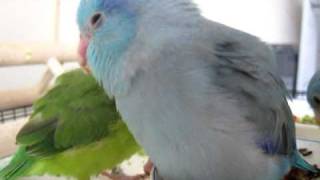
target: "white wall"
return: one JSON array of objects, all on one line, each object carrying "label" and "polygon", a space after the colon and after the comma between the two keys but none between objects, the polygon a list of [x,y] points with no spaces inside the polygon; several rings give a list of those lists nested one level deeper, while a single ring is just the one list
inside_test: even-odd
[{"label": "white wall", "polygon": [[302,0],[226,0],[193,0],[200,5],[198,6],[203,10],[203,14],[208,18],[253,34],[268,42],[284,44],[293,44],[298,45],[300,37],[300,28],[301,12]]},{"label": "white wall", "polygon": [[60,38],[59,38],[62,43],[67,43],[67,44],[71,43],[78,42],[79,36],[78,28],[76,22],[76,13],[79,1],[80,0],[61,0],[60,12],[61,16],[60,21]]},{"label": "white wall", "polygon": [[34,42],[53,41],[53,25],[54,13],[53,9],[54,5],[54,0],[0,0],[0,28],[1,26],[0,35],[0,42],[30,42]]},{"label": "white wall", "polygon": [[[260,37],[267,42],[278,43],[289,43],[298,44],[300,33],[301,5],[301,0],[211,0],[194,0],[202,10],[204,15],[208,18],[250,33]],[[0,42],[7,41],[15,42],[24,41],[52,41],[54,32],[54,12],[55,4],[54,0],[0,0]],[[60,0],[61,6],[60,15],[61,13],[60,24],[60,41],[64,43],[76,43],[78,40],[78,32],[76,24],[76,11],[79,0]]]},{"label": "white wall", "polygon": [[[53,42],[54,26],[54,0],[0,0],[0,43],[30,43],[49,42]],[[31,67],[29,66],[18,67],[0,68],[0,90],[5,89],[15,89],[27,86],[28,87],[32,86],[41,79],[41,75],[44,71],[44,67],[40,65]]]},{"label": "white wall", "polygon": [[[208,18],[250,33],[261,37],[263,40],[274,43],[287,43],[298,44],[299,36],[301,9],[301,0],[208,0],[194,0],[202,10],[204,15]],[[0,0],[0,44],[6,42],[52,42],[54,39],[54,24],[55,4],[55,0]],[[59,39],[62,43],[73,44],[77,43],[79,35],[76,23],[76,12],[79,0],[60,0],[60,28]],[[8,87],[7,82],[13,82],[10,88],[29,84],[38,78],[31,78],[24,73],[30,73],[37,72],[36,74],[42,73],[41,69],[29,68],[22,71],[19,69],[8,71],[0,68],[0,88]]]},{"label": "white wall", "polygon": [[[4,43],[8,42],[10,43],[29,42],[33,43],[42,42],[49,42],[49,43],[54,41],[55,0],[0,0],[0,25],[1,29],[0,34],[0,43]],[[78,39],[78,32],[76,24],[76,11],[78,4],[79,0],[60,0],[60,16],[59,20],[60,22],[59,26],[60,26],[59,40],[63,43],[76,43]]]},{"label": "white wall", "polygon": [[[223,0],[194,0],[194,2],[198,4],[203,13],[207,18],[253,34],[268,42],[274,43],[299,45],[300,32],[302,0]],[[63,18],[61,21],[61,37],[62,41],[67,42],[78,41],[77,28],[75,22],[75,17],[77,5],[80,0],[66,1],[67,0],[61,2],[61,14]]]},{"label": "white wall", "polygon": [[[0,44],[3,43],[47,43],[54,42],[55,0],[0,0]],[[30,87],[39,82],[45,69],[45,65],[38,65],[36,66],[7,67],[1,68],[0,66],[0,90],[18,89],[19,88]],[[73,44],[78,43],[78,33],[75,16],[78,2],[78,0],[61,0],[61,7],[60,14],[61,12],[59,39],[62,43]]]},{"label": "white wall", "polygon": [[[310,1],[306,0],[304,4],[303,22],[302,35],[300,53],[299,65],[298,76],[298,82],[297,87],[300,92],[306,91],[309,82],[315,72],[320,69],[319,63],[320,61],[320,8],[312,8]],[[319,6],[320,5],[320,1],[318,1]]]}]

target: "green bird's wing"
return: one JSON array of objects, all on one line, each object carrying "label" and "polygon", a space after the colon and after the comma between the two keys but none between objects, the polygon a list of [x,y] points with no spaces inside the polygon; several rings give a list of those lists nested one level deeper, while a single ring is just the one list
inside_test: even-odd
[{"label": "green bird's wing", "polygon": [[99,174],[102,170],[112,168],[141,150],[117,112],[115,102],[107,97],[104,91],[97,83],[92,76],[88,76],[79,69],[61,75],[57,80],[53,88],[49,90],[46,94],[36,101],[33,106],[33,112],[27,124],[21,129],[16,138],[17,142],[20,146],[9,165],[0,171],[0,179],[11,180],[15,179],[21,176],[40,175],[46,174],[70,176],[80,179],[88,179],[92,175]]},{"label": "green bird's wing", "polygon": [[75,70],[64,74],[58,78],[54,87],[45,95],[34,103],[33,107],[34,111],[29,121],[20,131],[17,136],[17,143],[27,147],[27,152],[32,155],[39,156],[45,156],[66,150],[75,146],[84,145],[98,140],[108,135],[112,129],[113,124],[117,123],[120,118],[115,107],[115,102],[106,96],[102,88],[98,86],[93,77],[86,75],[80,70]]},{"label": "green bird's wing", "polygon": [[92,76],[86,75],[79,69],[61,75],[57,80],[54,87],[34,103],[33,107],[34,111],[26,125],[21,129],[16,138],[19,149],[14,156],[9,165],[0,171],[0,179],[8,180],[12,180],[22,176],[39,175],[45,174],[71,176],[80,179],[89,179],[90,176],[100,173],[102,170],[112,168],[131,156],[141,150],[117,112],[115,102],[107,97],[104,91],[96,82]]}]

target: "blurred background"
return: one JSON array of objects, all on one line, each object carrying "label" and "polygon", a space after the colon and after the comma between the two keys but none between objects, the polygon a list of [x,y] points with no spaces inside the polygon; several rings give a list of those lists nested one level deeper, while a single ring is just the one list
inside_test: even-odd
[{"label": "blurred background", "polygon": [[[26,117],[32,112],[32,102],[44,92],[50,83],[60,74],[66,70],[78,66],[75,62],[77,58],[76,49],[79,35],[76,23],[76,11],[79,0],[0,0],[0,7],[0,125],[0,158],[8,156],[15,150],[15,136],[17,131],[25,121]],[[210,19],[249,33],[259,37],[273,47],[277,56],[278,70],[294,100],[290,104],[295,114],[301,116],[312,113],[305,100],[306,88],[311,77],[319,67],[320,55],[320,0],[243,0],[239,1],[231,0],[194,0],[202,11],[203,15]],[[320,142],[320,130],[316,127],[304,127],[297,132],[300,138]]]}]

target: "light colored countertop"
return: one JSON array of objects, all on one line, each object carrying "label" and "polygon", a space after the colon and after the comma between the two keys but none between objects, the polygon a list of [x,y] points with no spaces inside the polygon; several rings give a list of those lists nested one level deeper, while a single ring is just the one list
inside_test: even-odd
[{"label": "light colored countertop", "polygon": [[15,142],[15,138],[18,131],[19,131],[26,121],[25,119],[20,119],[16,121],[11,121],[1,124],[0,122],[0,159],[7,156],[11,154],[15,151],[16,147]]},{"label": "light colored countertop", "polygon": [[319,167],[320,163],[320,141],[318,142],[302,140],[297,140],[298,148],[306,148],[314,153],[311,155],[303,158],[306,160],[310,163],[313,164],[318,164]]},{"label": "light colored countertop", "polygon": [[[312,164],[316,164],[320,165],[320,128],[315,126],[302,125],[298,124],[300,125],[296,125],[297,135],[298,140],[297,141],[299,148],[306,148],[313,152],[311,156],[303,157]],[[21,119],[17,121],[6,122],[5,124],[0,124],[0,159],[7,157],[11,154],[16,150],[15,137],[19,129],[22,127],[26,120],[25,119]],[[121,166],[124,172],[129,175],[132,175],[143,172],[142,171],[143,164],[146,162],[146,157],[143,158],[136,156],[127,162],[124,162]],[[308,114],[312,113],[306,103],[299,100],[289,104],[295,114],[300,115],[304,112]],[[37,178],[33,177],[27,179],[32,180],[53,180],[58,178],[47,177],[43,177]],[[4,160],[0,161],[0,168],[8,162],[9,158],[5,158]],[[100,177],[92,178],[95,180],[106,180],[106,177],[98,176]],[[59,179],[64,179],[63,177]]]},{"label": "light colored countertop", "polygon": [[[142,168],[147,159],[146,157],[136,156],[132,157],[129,161],[125,162],[121,165],[121,167],[126,174],[131,175],[142,173]],[[306,160],[312,164],[320,164],[320,144],[319,142],[315,142],[300,140],[298,140],[298,147],[301,148],[307,148],[307,149],[312,151],[314,153],[311,155],[303,158]],[[35,177],[23,178],[23,180],[64,180],[67,178],[58,178],[47,176],[43,176],[45,177]],[[3,159],[5,160],[0,161],[0,169],[6,164],[8,163],[10,158]],[[93,177],[92,180],[108,180],[108,178],[103,176],[99,176],[97,177]]]}]

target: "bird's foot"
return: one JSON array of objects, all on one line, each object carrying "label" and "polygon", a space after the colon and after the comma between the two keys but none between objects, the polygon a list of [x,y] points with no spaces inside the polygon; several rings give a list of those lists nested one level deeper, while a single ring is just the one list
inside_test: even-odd
[{"label": "bird's foot", "polygon": [[150,174],[152,170],[154,165],[153,164],[150,158],[144,166],[144,171],[146,175],[150,175]]},{"label": "bird's foot", "polygon": [[115,168],[110,172],[104,172],[100,174],[104,176],[105,176],[113,180],[143,180],[147,178],[150,174],[153,168],[153,164],[150,159],[149,159],[145,165],[144,165],[143,169],[145,174],[143,174],[132,176],[125,175],[120,168]]},{"label": "bird's foot", "polygon": [[146,179],[147,175],[144,174],[132,176],[124,175],[113,174],[108,172],[103,172],[102,175],[107,177],[111,179],[112,180],[142,180]]},{"label": "bird's foot", "polygon": [[[292,168],[289,173],[285,176],[283,180],[315,180],[320,178],[320,174],[318,173],[314,173],[306,171],[296,168]],[[320,170],[315,164],[314,166],[315,168]]]}]

